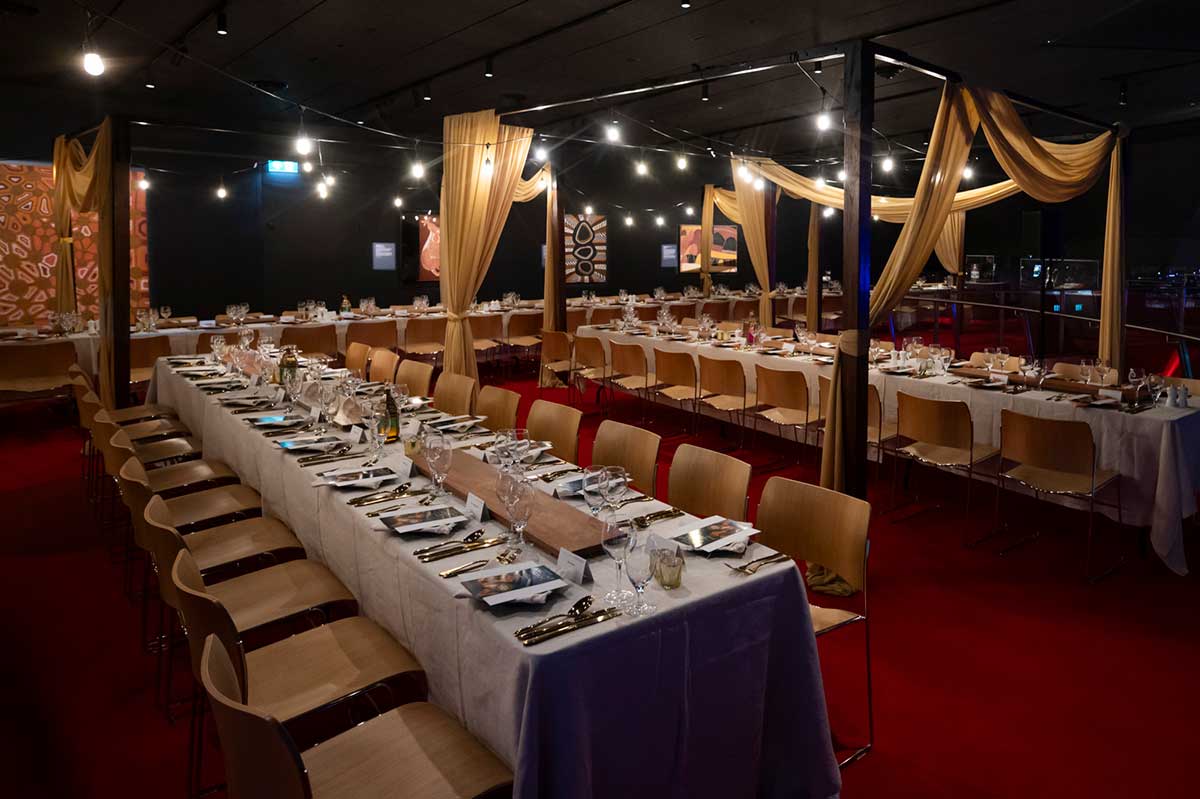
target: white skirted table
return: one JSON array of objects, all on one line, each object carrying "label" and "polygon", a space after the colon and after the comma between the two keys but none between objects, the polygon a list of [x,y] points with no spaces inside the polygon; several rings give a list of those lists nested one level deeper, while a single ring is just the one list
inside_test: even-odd
[{"label": "white skirted table", "polygon": [[[642,620],[623,617],[527,648],[517,642],[512,632],[538,618],[565,610],[585,592],[600,597],[615,580],[614,568],[607,556],[590,560],[595,582],[585,589],[574,585],[542,607],[494,612],[456,592],[456,581],[440,579],[435,572],[476,559],[474,553],[423,565],[411,553],[430,540],[393,535],[330,487],[312,487],[314,469],[305,469],[282,450],[160,361],[150,390],[156,401],[174,406],[185,424],[202,439],[205,456],[223,460],[263,496],[264,512],[287,523],[304,544],[309,556],[327,564],[358,598],[363,612],[383,625],[420,660],[428,676],[431,697],[514,768],[516,796],[523,799],[569,797],[836,797],[841,780],[831,747],[818,659],[802,577],[792,563],[771,566],[748,578],[717,562],[689,556],[683,587],[669,592],[652,585],[648,596],[659,612]],[[668,507],[652,501],[628,507],[629,516]],[[661,523],[655,532],[670,534],[688,519]],[[551,565],[549,556],[534,549],[528,558]],[[747,559],[771,551],[752,543]]]}]

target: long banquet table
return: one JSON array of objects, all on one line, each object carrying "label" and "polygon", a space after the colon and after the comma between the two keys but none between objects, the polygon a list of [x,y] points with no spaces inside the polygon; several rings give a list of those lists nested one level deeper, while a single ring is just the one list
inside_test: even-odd
[{"label": "long banquet table", "polygon": [[[819,666],[803,580],[793,563],[772,566],[746,578],[715,561],[689,555],[683,586],[668,593],[653,583],[646,591],[659,612],[642,619],[619,618],[526,649],[512,633],[535,618],[564,611],[586,592],[601,597],[616,577],[607,556],[589,561],[595,582],[585,590],[574,584],[540,608],[492,612],[455,592],[456,581],[439,579],[436,572],[495,552],[471,553],[425,565],[411,554],[429,538],[396,536],[344,502],[347,494],[312,485],[313,473],[246,424],[247,415],[234,415],[160,360],[150,390],[152,400],[173,406],[189,429],[202,440],[205,457],[223,460],[262,495],[264,513],[280,518],[296,532],[311,558],[326,563],[358,598],[362,612],[383,625],[421,661],[428,675],[431,700],[448,710],[514,769],[517,797],[830,797],[838,795],[841,782],[831,746]],[[656,501],[628,506],[629,516],[669,507]],[[656,524],[654,532],[670,534],[694,518]],[[552,565],[550,556],[529,546],[526,558]],[[771,552],[760,544],[751,544],[746,559]],[[390,447],[385,463],[398,462]]]},{"label": "long banquet table", "polygon": [[[952,375],[922,378],[886,374],[872,367],[868,380],[879,389],[886,420],[896,419],[897,393],[902,392],[922,397],[965,402],[970,407],[976,441],[999,446],[1001,410],[1008,409],[1039,417],[1082,420],[1090,424],[1097,449],[1098,467],[1121,472],[1124,522],[1137,526],[1149,526],[1151,541],[1156,553],[1171,570],[1181,575],[1188,573],[1183,541],[1183,519],[1197,512],[1196,495],[1200,482],[1200,399],[1193,398],[1190,409],[1160,407],[1132,414],[1110,409],[1082,409],[1069,402],[1052,399],[1061,392],[1034,390],[1013,394],[969,388]],[[742,363],[749,392],[756,387],[756,364],[779,370],[795,370],[805,373],[811,398],[818,397],[818,375],[830,376],[832,367],[803,356],[780,357],[747,350],[720,348],[707,343],[640,336],[590,326],[578,328],[576,335],[600,338],[608,352],[610,341],[639,344],[646,353],[649,372],[654,370],[654,350],[689,352],[697,361],[700,354],[713,359],[733,359]],[[1098,509],[1115,520],[1117,508],[1098,505]]]}]

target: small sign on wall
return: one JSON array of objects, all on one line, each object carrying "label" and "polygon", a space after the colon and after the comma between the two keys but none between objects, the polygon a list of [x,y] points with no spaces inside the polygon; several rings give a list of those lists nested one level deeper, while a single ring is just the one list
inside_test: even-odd
[{"label": "small sign on wall", "polygon": [[678,245],[674,244],[660,244],[661,251],[660,266],[662,268],[677,269],[679,265],[679,250]]},{"label": "small sign on wall", "polygon": [[376,271],[396,271],[396,246],[395,242],[372,242],[372,268]]}]

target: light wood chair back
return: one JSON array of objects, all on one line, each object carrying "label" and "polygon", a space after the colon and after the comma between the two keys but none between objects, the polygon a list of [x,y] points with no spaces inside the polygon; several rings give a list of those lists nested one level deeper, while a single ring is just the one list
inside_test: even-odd
[{"label": "light wood chair back", "polygon": [[1090,425],[1084,421],[1034,417],[1003,408],[1001,414],[1001,458],[1037,468],[1082,475],[1092,475],[1095,463],[1095,446]]},{"label": "light wood chair back", "polygon": [[25,379],[61,378],[61,386],[70,383],[68,369],[77,361],[74,343],[68,339],[63,340],[7,343],[0,350],[0,390],[22,390],[21,381]]},{"label": "light wood chair back", "polygon": [[561,404],[539,399],[534,401],[528,414],[525,426],[530,437],[535,440],[551,441],[552,445],[550,453],[570,463],[577,463],[578,435],[582,414],[580,410]]},{"label": "light wood chair back", "polygon": [[404,348],[407,349],[419,344],[429,344],[440,345],[444,344],[447,320],[446,316],[432,317],[423,317],[409,317],[406,322]]},{"label": "light wood chair back", "polygon": [[234,669],[243,692],[241,699],[245,701],[246,678],[244,653],[236,626],[227,610],[217,598],[207,591],[200,572],[190,552],[185,547],[178,552],[171,570],[171,576],[179,604],[178,608],[186,630],[194,677],[201,679],[201,659],[205,639],[214,634],[231,654]]},{"label": "light wood chair back", "polygon": [[674,386],[696,387],[697,383],[697,372],[695,363],[691,355],[686,352],[667,351],[655,348],[655,371],[656,379],[661,383]]},{"label": "light wood chair back", "polygon": [[179,610],[179,600],[174,581],[171,576],[171,570],[180,551],[187,548],[185,540],[174,525],[169,508],[164,500],[158,496],[151,496],[145,503],[142,513],[144,547],[149,554],[158,583],[159,593],[164,603],[169,607]]},{"label": "light wood chair back", "polygon": [[410,359],[403,359],[395,372],[395,376],[392,381],[395,385],[405,385],[408,389],[409,395],[416,397],[429,397],[431,383],[434,370],[433,365]]},{"label": "light wood chair back", "polygon": [[367,369],[371,348],[367,343],[357,341],[348,343],[345,355],[345,367],[355,376],[365,379],[367,375]]},{"label": "light wood chair back", "polygon": [[525,313],[514,313],[509,316],[507,328],[507,342],[518,338],[537,335],[542,326],[545,317],[539,314]]},{"label": "light wood chair back", "polygon": [[130,336],[129,343],[130,347],[129,360],[131,369],[152,367],[158,358],[171,355],[170,337],[166,335],[153,335],[151,336]]},{"label": "light wood chair back", "polygon": [[578,327],[587,323],[587,308],[576,308],[567,308],[565,326],[567,334],[574,334]]},{"label": "light wood chair back", "polygon": [[867,501],[814,485],[774,475],[767,481],[757,508],[755,526],[763,532],[756,539],[761,543],[799,560],[804,560],[825,566],[840,576],[856,590],[862,590],[866,583],[866,569],[871,508]]},{"label": "light wood chair back", "polygon": [[575,364],[579,366],[604,370],[608,368],[607,357],[602,343],[600,339],[588,336],[581,336],[575,338],[574,349]]},{"label": "light wood chair back", "polygon": [[450,373],[442,372],[437,381],[432,406],[445,413],[453,415],[467,415],[473,413],[478,387],[476,380],[468,376]]},{"label": "light wood chair back", "polygon": [[474,340],[485,339],[500,342],[503,338],[503,315],[499,313],[473,314],[469,320]]},{"label": "light wood chair back", "polygon": [[730,318],[730,303],[726,300],[712,300],[703,302],[700,311],[701,315],[707,314],[712,319],[717,322],[726,321]]},{"label": "light wood chair back", "polygon": [[542,363],[569,362],[572,357],[572,340],[565,332],[541,329],[540,333],[542,338],[541,357]]},{"label": "light wood chair back", "polygon": [[336,329],[335,324],[310,325],[284,327],[279,344],[295,346],[303,353],[320,353],[335,357],[338,351]]},{"label": "light wood chair back", "polygon": [[378,348],[370,351],[370,357],[368,375],[368,380],[374,382],[394,382],[400,358],[394,351],[384,348]]},{"label": "light wood chair back", "polygon": [[743,323],[738,321],[722,321],[716,323],[716,328],[721,331],[730,332],[740,332],[743,328]]},{"label": "light wood chair back", "polygon": [[622,466],[638,489],[653,497],[656,493],[657,460],[662,436],[638,427],[606,419],[598,427],[593,444],[591,459],[592,465]]},{"label": "light wood chair back", "polygon": [[209,635],[202,644],[200,676],[210,701],[224,756],[228,794],[233,797],[272,797],[276,799],[311,799],[312,792],[302,758],[292,738],[278,720],[243,702],[244,686],[228,650],[217,635]]},{"label": "light wood chair back", "polygon": [[640,345],[633,343],[621,343],[613,341],[609,343],[612,362],[612,370],[614,374],[629,376],[646,376],[648,371],[645,351]]},{"label": "light wood chair back", "polygon": [[730,313],[730,319],[738,321],[748,320],[751,314],[757,315],[758,308],[759,304],[757,300],[745,299],[733,301]]},{"label": "light wood chair back", "polygon": [[[1063,361],[1055,362],[1052,370],[1054,374],[1069,380],[1082,381],[1082,370],[1080,365]],[[1115,369],[1110,369],[1105,376],[1104,385],[1108,386],[1117,385],[1121,377]],[[1097,377],[1093,371],[1091,378],[1092,384],[1096,383]],[[1005,371],[1018,371],[1019,363],[1017,367]],[[1010,365],[1012,360],[1010,357]]]},{"label": "light wood chair back", "polygon": [[635,311],[637,319],[644,321],[654,322],[657,318],[658,306],[636,306]]},{"label": "light wood chair back", "polygon": [[346,343],[348,348],[351,343],[357,342],[371,346],[393,349],[397,346],[397,327],[395,322],[391,320],[383,321],[351,321],[346,330]]},{"label": "light wood chair back", "polygon": [[699,355],[699,377],[701,393],[737,396],[746,396],[745,374],[741,363],[735,360],[721,359],[715,359]]},{"label": "light wood chair back", "polygon": [[495,431],[515,428],[517,423],[518,408],[521,397],[519,393],[494,386],[483,386],[479,393],[476,405],[476,414],[487,417],[481,424],[488,429]]},{"label": "light wood chair back", "polygon": [[129,511],[133,528],[135,542],[143,549],[148,549],[148,539],[145,532],[146,523],[144,517],[145,507],[154,495],[150,488],[148,476],[142,464],[133,456],[125,461],[117,475],[118,483],[121,489],[121,498]]},{"label": "light wood chair back", "polygon": [[897,392],[897,429],[900,437],[929,444],[971,450],[973,446],[973,430],[970,409],[966,402],[955,400],[939,400],[920,397],[902,392]]},{"label": "light wood chair back", "polygon": [[756,396],[759,404],[778,408],[801,411],[806,411],[809,407],[808,386],[805,373],[800,371],[770,369],[756,363]]},{"label": "light wood chair back", "polygon": [[102,407],[99,398],[89,387],[89,383],[84,376],[77,375],[72,378],[72,388],[81,427],[91,432],[94,424],[94,416]]},{"label": "light wood chair back", "polygon": [[114,423],[106,410],[101,407],[93,416],[93,427],[95,440],[100,449],[106,473],[115,479],[125,461],[133,452],[133,446],[129,436]]},{"label": "light wood chair back", "polygon": [[[992,371],[1001,372],[1015,373],[1019,371],[1020,365],[1020,360],[1019,356],[1010,356],[1001,364],[993,364]],[[969,365],[974,368],[986,368],[985,356],[983,352],[973,352],[969,360]],[[928,357],[928,349],[924,348],[918,355],[918,357]],[[1078,368],[1076,365],[1076,376],[1078,373]]]},{"label": "light wood chair back", "polygon": [[868,426],[877,428],[882,436],[882,426],[883,418],[882,401],[877,387],[873,384],[868,384],[867,406],[868,420]]},{"label": "light wood chair back", "polygon": [[827,419],[829,415],[829,408],[831,381],[829,377],[824,375],[818,375],[818,405],[821,414],[821,418]]},{"label": "light wood chair back", "polygon": [[[916,353],[916,358],[921,359],[926,359],[930,357],[930,347],[923,347]],[[1012,361],[1014,357],[1016,358],[1017,369],[1012,371],[1018,371],[1020,361],[1018,356],[1012,356],[1006,361],[1006,365]],[[953,348],[943,348],[943,352],[949,351],[951,360],[954,359],[955,352]]]},{"label": "light wood chair back", "polygon": [[717,515],[736,520],[745,520],[751,469],[750,464],[728,455],[689,444],[679,445],[674,455],[669,474],[668,503],[700,518]]},{"label": "light wood chair back", "polygon": [[[212,338],[218,335],[223,336],[227,344],[236,344],[240,333],[244,328],[232,328],[234,329],[216,330],[209,330],[199,333],[197,339],[196,354],[206,354],[212,352],[211,342]],[[252,327],[253,337],[251,341],[251,346],[257,346],[260,330]]]}]

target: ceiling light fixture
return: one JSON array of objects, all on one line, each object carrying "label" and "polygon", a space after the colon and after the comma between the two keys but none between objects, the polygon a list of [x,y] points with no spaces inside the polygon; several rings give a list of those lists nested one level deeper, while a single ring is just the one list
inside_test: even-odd
[{"label": "ceiling light fixture", "polygon": [[152,75],[148,69],[145,75],[144,81],[144,85],[146,89],[152,90],[156,88],[156,85],[153,79]]},{"label": "ceiling light fixture", "polygon": [[336,182],[336,177],[332,173],[323,175],[323,183],[328,186],[333,186]]},{"label": "ceiling light fixture", "polygon": [[837,180],[841,182],[846,181],[847,177],[847,173],[845,169],[838,169],[837,176]]},{"label": "ceiling light fixture", "polygon": [[831,126],[831,119],[829,114],[825,109],[825,104],[827,93],[823,87],[821,90],[821,99],[820,110],[815,120],[816,127],[821,131],[828,130]]},{"label": "ceiling light fixture", "polygon": [[814,182],[817,188],[826,188],[826,180],[822,175],[818,175]]},{"label": "ceiling light fixture", "polygon": [[489,79],[494,77],[494,64],[493,59],[490,55],[485,61],[484,77]]},{"label": "ceiling light fixture", "polygon": [[962,177],[967,180],[973,179],[974,172],[972,167],[968,165],[969,166],[965,166],[962,172]]},{"label": "ceiling light fixture", "polygon": [[676,165],[679,170],[686,170],[688,165],[687,158],[683,155],[679,155],[676,160]]},{"label": "ceiling light fixture", "polygon": [[537,146],[539,147],[535,148],[534,155],[535,159],[540,162],[545,162],[548,157],[548,152],[546,148],[542,146]]},{"label": "ceiling light fixture", "polygon": [[625,218],[625,226],[632,226],[634,223],[634,219],[632,215],[627,215]]},{"label": "ceiling light fixture", "polygon": [[216,191],[216,195],[218,199],[224,200],[228,195],[227,189],[224,185],[222,178]]},{"label": "ceiling light fixture", "polygon": [[743,160],[738,167],[738,175],[743,181],[748,183],[753,180],[753,175],[746,163]]},{"label": "ceiling light fixture", "polygon": [[301,166],[302,170],[306,173],[311,173],[314,167],[311,161],[305,160]]},{"label": "ceiling light fixture", "polygon": [[813,70],[814,74],[823,74],[823,61],[818,59],[815,63]]},{"label": "ceiling light fixture", "polygon": [[594,209],[592,205],[586,205],[584,211],[585,215],[593,215]]},{"label": "ceiling light fixture", "polygon": [[393,204],[395,208],[403,208],[403,198],[399,196],[395,196],[393,199]]},{"label": "ceiling light fixture", "polygon": [[422,100],[429,103],[432,99],[431,84],[428,80],[424,85],[422,92]]},{"label": "ceiling light fixture", "polygon": [[151,184],[147,178],[143,177],[137,181],[137,186],[140,190],[145,191],[149,189]]},{"label": "ceiling light fixture", "polygon": [[710,101],[709,89],[709,85],[707,81],[702,83],[701,101],[706,102]]},{"label": "ceiling light fixture", "polygon": [[303,155],[309,155],[313,150],[313,141],[302,132],[295,142],[295,149],[298,154]]},{"label": "ceiling light fixture", "polygon": [[644,160],[640,160],[636,162],[635,169],[636,173],[640,176],[646,176],[648,173],[648,167]]},{"label": "ceiling light fixture", "polygon": [[765,183],[762,177],[758,177],[754,179],[753,184],[754,189],[760,191],[765,187]]},{"label": "ceiling light fixture", "polygon": [[891,155],[886,155],[881,164],[881,167],[884,172],[892,172],[894,168],[895,164],[894,160]]},{"label": "ceiling light fixture", "polygon": [[834,208],[826,206],[822,212],[823,217],[828,218],[832,217],[835,213]]},{"label": "ceiling light fixture", "polygon": [[620,142],[620,132],[618,127],[614,124],[609,124],[605,130],[605,135],[608,142]]},{"label": "ceiling light fixture", "polygon": [[323,182],[317,184],[316,190],[319,197],[324,200],[328,198],[329,192],[328,186]]},{"label": "ceiling light fixture", "polygon": [[228,35],[228,27],[227,14],[225,8],[223,7],[217,12],[216,31],[217,34],[223,36]]},{"label": "ceiling light fixture", "polygon": [[92,14],[88,11],[88,17],[85,26],[82,48],[83,52],[82,61],[82,66],[85,72],[94,77],[102,75],[106,69],[103,59],[95,47],[91,37],[91,30],[93,22]]},{"label": "ceiling light fixture", "polygon": [[681,9],[687,10],[691,8],[691,2],[688,0],[681,0],[680,5]]},{"label": "ceiling light fixture", "polygon": [[690,205],[685,207],[684,211],[686,215],[690,217],[694,215],[694,208]]},{"label": "ceiling light fixture", "polygon": [[421,162],[416,161],[411,164],[410,172],[411,176],[418,179],[423,178],[425,174],[425,167]]},{"label": "ceiling light fixture", "polygon": [[665,225],[665,218],[660,215],[656,217],[655,221],[655,225],[661,227]]}]

